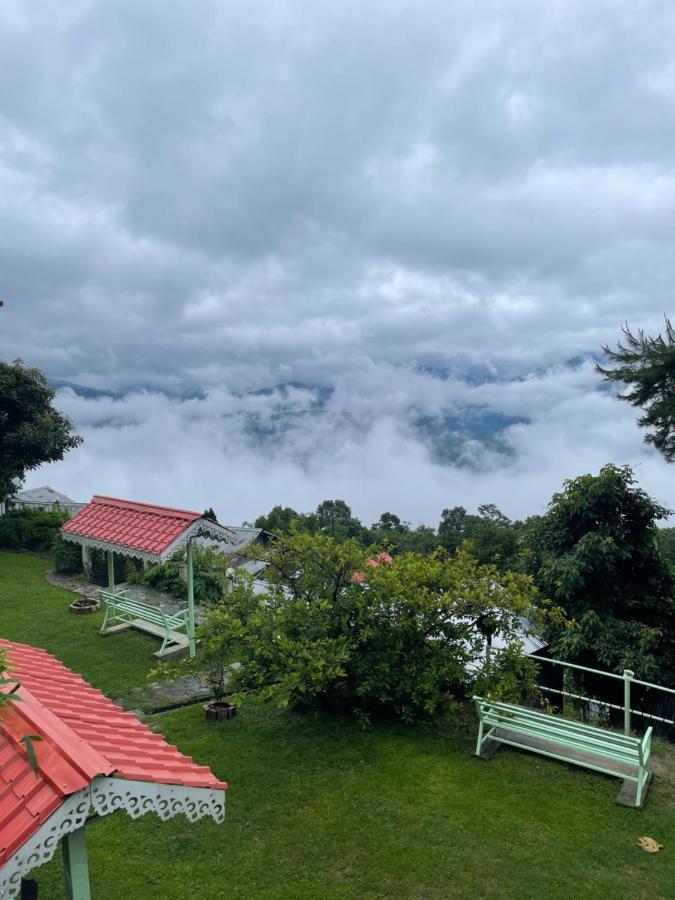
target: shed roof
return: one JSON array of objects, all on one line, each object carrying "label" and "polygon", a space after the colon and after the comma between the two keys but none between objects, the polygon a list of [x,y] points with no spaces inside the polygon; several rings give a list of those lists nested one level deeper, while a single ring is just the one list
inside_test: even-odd
[{"label": "shed roof", "polygon": [[[9,661],[8,676],[21,682],[16,694],[21,702],[8,704],[0,721],[0,869],[71,796],[98,783],[101,792],[106,782],[124,785],[127,794],[133,793],[133,786],[139,782],[197,790],[196,797],[207,792],[224,792],[228,787],[206,767],[198,765],[129,713],[123,710],[44,650],[0,639]],[[32,770],[25,746],[20,742],[27,734],[41,739],[32,745],[39,765],[37,773]],[[200,814],[215,814],[211,807]]]},{"label": "shed roof", "polygon": [[65,539],[124,554],[154,560],[161,560],[168,557],[192,536],[206,535],[216,540],[233,543],[235,538],[232,530],[204,517],[202,513],[103,496],[95,495],[87,505],[61,527],[61,533]]}]

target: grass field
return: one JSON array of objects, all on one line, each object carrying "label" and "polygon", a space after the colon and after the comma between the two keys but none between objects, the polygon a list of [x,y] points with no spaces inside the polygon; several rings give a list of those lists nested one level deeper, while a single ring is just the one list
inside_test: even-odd
[{"label": "grass field", "polygon": [[151,654],[159,647],[156,640],[131,629],[114,636],[104,637],[98,634],[103,618],[103,612],[91,615],[74,615],[67,610],[75,595],[44,581],[44,573],[52,563],[35,555],[0,552],[0,636],[7,639],[31,644],[47,650],[111,697],[123,697],[127,690],[146,681],[147,673],[157,661]]},{"label": "grass field", "polygon": [[[614,805],[620,782],[527,754],[502,750],[487,764],[473,757],[474,721],[438,728],[411,728],[380,724],[364,732],[351,721],[280,714],[252,702],[232,722],[207,723],[196,706],[152,718],[151,722],[172,742],[230,782],[229,814],[223,827],[206,821],[191,825],[180,817],[164,823],[151,816],[134,822],[120,813],[88,826],[92,894],[98,900],[160,898],[449,898],[673,898],[675,894],[675,792],[672,778],[656,775],[645,810],[635,811]],[[68,595],[41,582],[45,563],[33,557],[2,554],[0,558],[0,634],[46,647],[113,696],[144,676],[153,646],[134,634],[99,639],[94,622],[66,614]],[[41,900],[63,897],[59,857],[34,873],[39,878]],[[665,846],[659,854],[649,855],[634,845],[640,835],[652,836]],[[670,763],[664,748],[659,748],[661,770]]]}]

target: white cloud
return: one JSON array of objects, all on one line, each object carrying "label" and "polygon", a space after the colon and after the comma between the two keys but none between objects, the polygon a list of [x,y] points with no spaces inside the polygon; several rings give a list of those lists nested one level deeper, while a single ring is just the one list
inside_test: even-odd
[{"label": "white cloud", "polygon": [[[606,393],[593,390],[591,365],[571,369],[552,369],[517,382],[470,385],[385,367],[351,375],[341,383],[322,409],[317,410],[315,392],[299,389],[252,396],[214,390],[204,397],[182,400],[151,392],[132,394],[121,399],[83,399],[66,390],[59,393],[58,402],[84,436],[86,443],[61,461],[30,475],[29,486],[47,481],[78,500],[100,493],[196,509],[213,506],[224,520],[234,524],[254,518],[279,503],[307,512],[328,497],[343,497],[366,524],[388,509],[413,522],[437,524],[443,506],[461,505],[475,509],[480,503],[494,502],[514,518],[540,513],[564,479],[598,469],[607,462],[635,465],[640,483],[660,500],[675,507],[675,492],[666,464],[642,443],[633,412]],[[460,466],[450,460],[440,465],[412,425],[411,411],[432,415],[451,414],[470,407],[530,418],[529,423],[510,426],[503,435],[512,452],[508,457],[470,441],[463,450],[479,467]]]}]

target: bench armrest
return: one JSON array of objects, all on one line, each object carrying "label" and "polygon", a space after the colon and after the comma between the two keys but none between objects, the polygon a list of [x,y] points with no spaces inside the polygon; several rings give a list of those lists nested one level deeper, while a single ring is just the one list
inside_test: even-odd
[{"label": "bench armrest", "polygon": [[649,760],[651,749],[651,739],[653,730],[653,726],[649,726],[644,735],[640,747],[640,755],[641,763],[644,764]]}]

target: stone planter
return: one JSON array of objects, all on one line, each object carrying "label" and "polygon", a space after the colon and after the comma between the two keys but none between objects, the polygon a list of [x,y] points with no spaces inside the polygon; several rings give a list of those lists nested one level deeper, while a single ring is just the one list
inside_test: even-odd
[{"label": "stone planter", "polygon": [[219,721],[232,719],[236,714],[236,708],[235,704],[225,701],[212,701],[203,705],[204,712],[207,719],[215,720]]},{"label": "stone planter", "polygon": [[91,614],[100,610],[100,602],[93,598],[82,598],[71,603],[69,607],[70,611],[76,614]]}]

